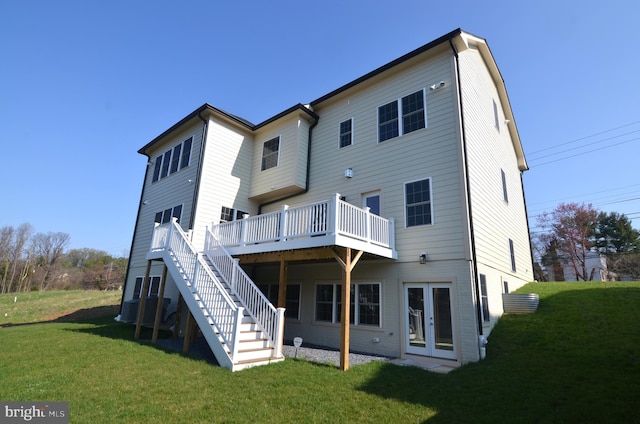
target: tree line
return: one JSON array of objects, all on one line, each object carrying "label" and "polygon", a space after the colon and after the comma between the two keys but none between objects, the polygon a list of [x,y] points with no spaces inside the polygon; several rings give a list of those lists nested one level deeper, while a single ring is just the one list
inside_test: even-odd
[{"label": "tree line", "polygon": [[31,224],[25,223],[17,227],[7,226],[0,228],[0,293],[24,292],[34,290],[63,289],[116,289],[122,285],[124,281],[127,263],[127,257],[114,257],[103,251],[87,248],[67,250],[71,240],[69,234],[61,232],[35,232]]},{"label": "tree line", "polygon": [[568,267],[577,280],[589,281],[594,279],[596,269],[588,265],[589,258],[604,259],[606,266],[606,280],[640,280],[640,232],[632,227],[631,221],[623,214],[615,212],[603,212],[589,204],[561,203],[551,212],[542,214],[538,219],[538,226],[543,230],[532,237],[532,248],[534,255],[534,270],[535,278],[540,281],[565,281],[564,270]]}]

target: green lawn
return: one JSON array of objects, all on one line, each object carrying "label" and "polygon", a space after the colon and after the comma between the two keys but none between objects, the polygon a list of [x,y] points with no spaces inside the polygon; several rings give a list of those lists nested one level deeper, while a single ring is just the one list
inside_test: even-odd
[{"label": "green lawn", "polygon": [[[15,304],[13,295],[0,295],[0,343],[0,401],[69,401],[71,423],[133,423],[144,422],[177,423],[221,422],[382,423],[627,423],[640,421],[635,404],[640,397],[640,330],[640,283],[540,283],[527,285],[522,291],[540,293],[541,302],[536,315],[504,316],[489,338],[486,360],[464,366],[444,376],[420,369],[377,362],[353,367],[346,373],[334,367],[293,360],[234,373],[133,339],[134,326],[113,322],[113,316],[66,322],[83,314],[43,322],[70,310],[119,303],[119,293],[87,292],[24,293]],[[150,338],[149,330],[142,337]]]}]

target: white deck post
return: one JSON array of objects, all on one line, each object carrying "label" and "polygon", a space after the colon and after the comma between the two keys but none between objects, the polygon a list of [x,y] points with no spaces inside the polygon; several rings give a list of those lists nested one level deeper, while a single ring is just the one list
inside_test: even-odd
[{"label": "white deck post", "polygon": [[287,205],[283,205],[281,210],[280,217],[279,240],[281,241],[285,241],[288,234],[287,230],[288,212],[287,213],[289,206]]},{"label": "white deck post", "polygon": [[283,338],[284,334],[285,308],[277,308],[277,318],[276,329],[273,342],[274,344],[274,356],[279,359],[282,355]]},{"label": "white deck post", "polygon": [[249,215],[245,214],[242,219],[241,222],[240,238],[239,243],[240,246],[245,246],[246,244],[246,225],[248,221]]},{"label": "white deck post", "polygon": [[329,203],[329,213],[327,227],[327,232],[334,235],[338,233],[339,228],[339,224],[340,216],[339,218],[340,204],[340,194],[336,192]]},{"label": "white deck post", "polygon": [[165,248],[166,250],[170,250],[172,240],[172,236],[174,227],[174,220],[177,220],[177,218],[172,218],[172,219],[169,224],[169,229],[167,234],[167,238],[165,242]]},{"label": "white deck post", "polygon": [[192,288],[196,288],[197,284],[197,275],[199,268],[199,254],[197,251],[195,254],[195,261],[193,274],[192,279]]},{"label": "white deck post", "polygon": [[241,325],[244,313],[244,307],[238,307],[234,319],[233,337],[233,341],[231,349],[231,357],[235,364],[237,358],[239,347],[240,334],[241,330]]},{"label": "white deck post", "polygon": [[389,248],[394,251],[395,251],[395,218],[391,217],[390,219],[389,217]]},{"label": "white deck post", "polygon": [[152,232],[151,246],[150,250],[152,251],[156,249],[157,247],[161,247],[156,245],[158,237],[158,228],[160,225],[160,223],[156,222],[154,224],[153,234]]},{"label": "white deck post", "polygon": [[233,261],[232,272],[230,284],[231,289],[235,292],[237,292],[237,276],[239,265],[239,261],[241,261],[237,258],[234,258]]},{"label": "white deck post", "polygon": [[371,228],[371,216],[370,207],[366,207],[365,210],[365,220],[366,218],[365,227],[365,235],[367,243],[371,243],[372,241]]}]

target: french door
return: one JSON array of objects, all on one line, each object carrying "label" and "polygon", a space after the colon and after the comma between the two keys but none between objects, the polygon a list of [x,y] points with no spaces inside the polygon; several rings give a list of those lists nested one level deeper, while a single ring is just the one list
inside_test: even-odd
[{"label": "french door", "polygon": [[452,306],[451,285],[446,283],[405,283],[404,287],[405,307],[405,336],[407,353],[428,356],[451,359],[456,359],[456,351],[454,341],[454,316],[452,312]]}]

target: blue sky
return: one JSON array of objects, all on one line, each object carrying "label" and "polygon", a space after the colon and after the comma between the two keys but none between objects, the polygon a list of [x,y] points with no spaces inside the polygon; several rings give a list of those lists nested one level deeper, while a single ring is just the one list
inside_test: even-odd
[{"label": "blue sky", "polygon": [[299,103],[307,103],[458,27],[487,39],[506,84],[520,136],[531,168],[523,177],[532,228],[535,232],[535,216],[563,202],[588,202],[603,210],[626,213],[640,229],[640,182],[637,171],[640,154],[640,77],[640,54],[635,42],[640,3],[618,0],[600,2],[539,0],[534,2],[496,1],[324,1],[320,2],[274,1],[75,1],[7,0],[0,2],[0,196],[0,227],[28,222],[39,232],[59,231],[71,234],[71,248],[93,247],[117,255],[126,254],[130,246],[146,161],[136,150],[205,102],[257,123]]}]

